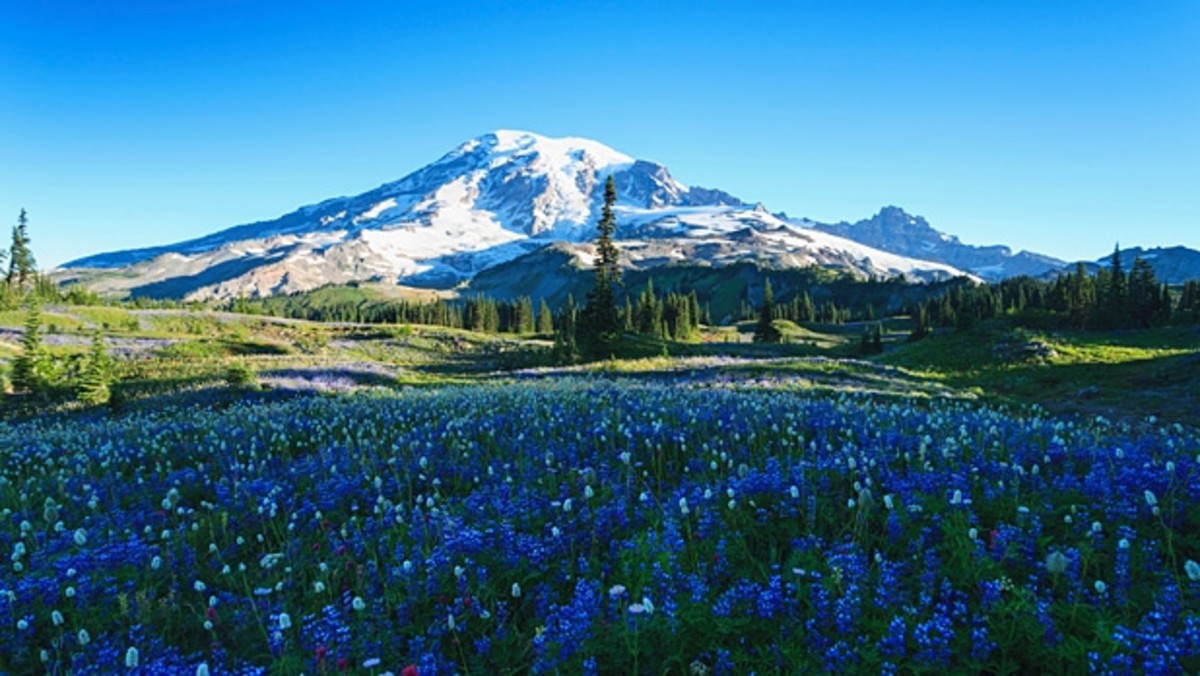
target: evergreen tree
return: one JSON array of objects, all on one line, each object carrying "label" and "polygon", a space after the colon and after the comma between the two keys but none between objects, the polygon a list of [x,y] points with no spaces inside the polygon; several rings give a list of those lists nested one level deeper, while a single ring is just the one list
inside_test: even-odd
[{"label": "evergreen tree", "polygon": [[111,361],[101,334],[97,331],[93,335],[90,351],[78,384],[78,397],[84,404],[97,405],[108,402],[111,395],[109,385],[110,381]]},{"label": "evergreen tree", "polygon": [[554,327],[552,313],[545,299],[541,299],[538,311],[537,324],[537,333],[545,335],[553,333]]},{"label": "evergreen tree", "polygon": [[1087,274],[1084,264],[1081,262],[1077,264],[1075,272],[1067,276],[1066,287],[1066,309],[1071,323],[1078,328],[1083,328],[1087,325],[1089,317],[1095,312],[1096,302],[1096,285],[1091,277]]},{"label": "evergreen tree", "polygon": [[1136,257],[1129,276],[1127,300],[1127,321],[1122,324],[1146,328],[1158,323],[1162,319],[1161,300],[1161,293],[1157,279],[1149,262],[1139,256]]},{"label": "evergreen tree", "polygon": [[559,329],[555,340],[554,355],[557,361],[564,363],[574,363],[579,357],[577,342],[578,311],[573,296],[569,293],[559,316]]},{"label": "evergreen tree", "polygon": [[1195,323],[1200,321],[1200,281],[1194,280],[1189,280],[1183,286],[1175,309],[1176,321]]},{"label": "evergreen tree", "polygon": [[598,224],[598,237],[596,241],[595,280],[580,319],[580,329],[590,356],[606,356],[620,337],[622,327],[616,304],[616,285],[620,282],[619,252],[613,240],[616,229],[616,218],[613,210],[617,199],[614,178],[610,175],[606,181],[602,214]]},{"label": "evergreen tree", "polygon": [[1105,326],[1110,328],[1128,325],[1127,306],[1127,279],[1122,267],[1119,244],[1114,249],[1103,307],[1102,321]]},{"label": "evergreen tree", "polygon": [[639,297],[635,312],[636,317],[635,330],[640,333],[660,337],[658,333],[662,320],[662,307],[655,294],[652,278],[647,280],[647,286]]},{"label": "evergreen tree", "polygon": [[773,324],[774,316],[774,298],[772,289],[769,279],[765,279],[763,301],[760,307],[758,319],[754,336],[754,342],[773,343],[779,343],[782,337],[779,331]]},{"label": "evergreen tree", "polygon": [[27,310],[27,316],[22,337],[20,342],[22,351],[12,362],[12,385],[16,391],[39,392],[45,384],[44,370],[46,357],[43,351],[40,332],[41,326],[40,308],[36,300],[30,300]]},{"label": "evergreen tree", "polygon": [[9,253],[9,269],[5,280],[9,286],[14,286],[19,289],[24,289],[26,285],[32,282],[36,273],[36,263],[29,246],[28,225],[26,212],[23,208],[19,213],[18,224],[13,228],[12,243]]},{"label": "evergreen tree", "polygon": [[518,299],[516,307],[516,311],[515,332],[524,334],[533,333],[535,326],[535,320],[532,299],[527,296],[523,296]]},{"label": "evergreen tree", "polygon": [[813,322],[816,318],[816,307],[808,292],[804,291],[800,303],[799,312],[797,318],[797,322]]},{"label": "evergreen tree", "polygon": [[882,337],[882,325],[878,322],[865,328],[860,341],[860,353],[865,354],[879,354],[883,352]]},{"label": "evergreen tree", "polygon": [[909,336],[908,340],[912,342],[918,341],[926,337],[930,333],[929,314],[926,303],[920,303],[917,307],[915,315],[915,324],[913,329]]}]

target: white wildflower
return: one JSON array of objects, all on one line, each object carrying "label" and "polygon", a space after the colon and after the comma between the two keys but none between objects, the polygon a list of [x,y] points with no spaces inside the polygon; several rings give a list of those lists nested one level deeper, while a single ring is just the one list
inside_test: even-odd
[{"label": "white wildflower", "polygon": [[1053,574],[1059,574],[1064,572],[1068,565],[1068,558],[1060,552],[1054,551],[1049,554],[1045,560],[1045,564],[1047,571]]}]

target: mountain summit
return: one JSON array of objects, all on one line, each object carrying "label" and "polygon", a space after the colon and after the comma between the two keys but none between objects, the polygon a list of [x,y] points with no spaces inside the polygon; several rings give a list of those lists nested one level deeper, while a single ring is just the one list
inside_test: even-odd
[{"label": "mountain summit", "polygon": [[306,290],[326,284],[372,280],[448,289],[484,270],[558,242],[571,244],[584,263],[602,200],[604,179],[612,174],[618,190],[618,236],[630,265],[646,267],[673,262],[722,264],[739,260],[755,260],[776,266],[827,265],[862,275],[892,276],[900,273],[919,279],[939,279],[962,274],[952,266],[907,258],[784,221],[725,192],[682,185],[661,164],[632,158],[595,141],[576,137],[552,138],[528,132],[501,130],[469,140],[424,168],[358,196],[335,198],[302,208],[274,220],[238,226],[177,244],[101,254],[72,261],[63,266],[101,291],[127,291],[135,295],[194,299],[258,296]]},{"label": "mountain summit", "polygon": [[900,255],[939,262],[974,273],[990,281],[1021,275],[1037,276],[1064,267],[1065,262],[1051,257],[1026,251],[1014,252],[1007,246],[999,245],[980,246],[964,244],[957,237],[935,230],[922,216],[914,216],[895,206],[886,206],[871,218],[852,223],[812,224],[815,228]]}]

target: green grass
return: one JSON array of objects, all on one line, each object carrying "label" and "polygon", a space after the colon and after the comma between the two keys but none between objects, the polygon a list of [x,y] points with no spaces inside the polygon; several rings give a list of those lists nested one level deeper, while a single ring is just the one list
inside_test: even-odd
[{"label": "green grass", "polygon": [[92,306],[78,306],[69,308],[70,314],[88,323],[97,328],[108,331],[136,331],[141,327],[137,316],[123,308]]},{"label": "green grass", "polygon": [[[1134,420],[1150,416],[1200,426],[1200,407],[1194,383],[1200,382],[1200,328],[1176,328],[1115,332],[1040,331],[1014,328],[1000,320],[965,331],[942,331],[916,344],[905,341],[912,324],[907,318],[883,318],[886,353],[868,359],[900,370],[885,373],[835,361],[812,361],[808,357],[859,358],[859,340],[872,321],[837,325],[775,321],[785,342],[772,345],[752,343],[755,321],[705,328],[694,342],[676,342],[629,334],[612,350],[615,360],[592,368],[602,371],[641,374],[678,371],[678,358],[719,356],[772,361],[736,367],[738,377],[789,377],[789,387],[853,389],[932,396],[966,392],[1004,403],[1039,404],[1054,412]],[[165,338],[178,341],[147,356],[167,367],[148,366],[137,377],[149,380],[160,377],[173,386],[218,378],[213,365],[234,357],[293,364],[381,363],[399,369],[402,384],[423,385],[476,380],[515,369],[551,365],[552,342],[544,336],[499,336],[449,328],[408,325],[343,326],[301,321],[282,322],[258,316],[178,311],[138,311],[106,307],[56,306],[42,313],[44,331],[80,334],[96,328],[115,338]],[[24,310],[0,311],[0,326],[20,329],[26,319]],[[374,295],[379,291],[344,287],[323,291],[327,296]],[[1044,357],[1027,358],[1021,347],[1033,343],[1049,350]],[[0,345],[0,361],[18,353],[14,340]],[[83,351],[82,345],[54,349],[61,356]]]},{"label": "green grass", "polygon": [[[43,332],[48,331],[52,328],[56,331],[76,331],[84,328],[84,323],[78,319],[68,315],[43,311],[41,317]],[[0,312],[0,327],[13,328],[23,328],[27,315],[26,310],[6,310]]]},{"label": "green grass", "polygon": [[[1200,425],[1200,410],[1195,383],[1200,381],[1200,332],[1194,328],[1171,328],[1122,332],[1041,332],[1007,328],[1002,324],[989,324],[969,331],[940,333],[917,343],[901,345],[880,359],[915,374],[961,388],[976,388],[986,396],[1017,402],[1041,404],[1051,411],[1132,420],[1151,416],[1192,425]],[[1045,356],[1025,355],[1020,347],[1031,344],[1043,345],[1049,351]]]}]

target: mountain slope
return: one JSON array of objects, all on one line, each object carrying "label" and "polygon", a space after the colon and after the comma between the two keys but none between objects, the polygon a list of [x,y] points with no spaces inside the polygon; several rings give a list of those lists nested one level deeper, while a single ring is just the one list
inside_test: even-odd
[{"label": "mountain slope", "polygon": [[586,138],[548,138],[527,132],[499,131],[468,141],[430,165],[359,196],[336,198],[299,209],[276,220],[239,226],[178,244],[95,255],[67,263],[59,278],[86,280],[96,290],[160,297],[196,299],[259,296],[300,291],[331,283],[379,281],[437,288],[452,288],[488,268],[538,250],[552,242],[581,243],[593,238],[605,178],[612,174],[618,190],[619,241],[632,260],[648,266],[682,259],[717,264],[752,259],[776,266],[829,265],[857,275],[891,276],[902,273],[917,279],[942,279],[962,274],[951,266],[894,255],[826,233],[789,224],[722,191],[688,187],[675,180],[663,165],[632,158]]},{"label": "mountain slope", "polygon": [[939,262],[973,273],[986,280],[991,281],[1021,275],[1037,276],[1064,266],[1065,262],[1051,257],[1025,251],[1015,252],[1003,245],[979,246],[964,244],[957,237],[943,233],[931,227],[923,217],[910,215],[898,207],[888,206],[871,218],[852,223],[823,224],[803,221],[811,227],[903,256]]}]

